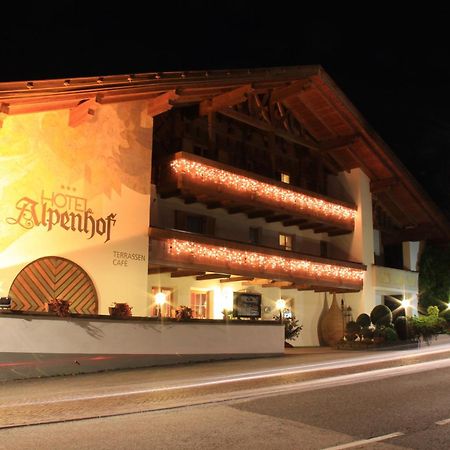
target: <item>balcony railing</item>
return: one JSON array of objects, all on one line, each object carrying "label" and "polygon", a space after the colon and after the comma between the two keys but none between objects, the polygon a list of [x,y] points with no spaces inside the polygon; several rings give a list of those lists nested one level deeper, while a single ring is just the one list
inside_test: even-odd
[{"label": "balcony railing", "polygon": [[230,214],[243,212],[250,218],[264,217],[267,222],[282,222],[286,227],[295,225],[302,229],[313,229],[318,233],[327,233],[331,236],[353,232],[356,209],[354,205],[314,193],[220,163],[187,153],[179,152],[170,161],[162,162],[157,188],[161,197],[179,196],[187,202],[202,202],[209,208],[226,208]]},{"label": "balcony railing", "polygon": [[357,291],[362,288],[364,275],[366,267],[358,263],[311,256],[293,252],[273,249],[220,239],[207,237],[202,235],[174,230],[155,228],[151,227],[150,232],[150,261],[151,266],[160,265],[182,269],[222,273],[291,282],[293,288],[305,290],[323,287],[330,291],[348,290]]},{"label": "balcony railing", "polygon": [[416,294],[418,291],[418,272],[414,272],[406,270],[397,269],[373,265],[372,268],[372,278],[374,287],[378,290],[391,293],[394,292],[402,294],[411,292]]}]

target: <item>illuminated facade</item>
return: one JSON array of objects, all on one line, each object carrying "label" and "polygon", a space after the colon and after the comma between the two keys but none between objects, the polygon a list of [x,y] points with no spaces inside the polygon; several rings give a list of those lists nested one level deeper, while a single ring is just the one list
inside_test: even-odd
[{"label": "illuminated facade", "polygon": [[[12,296],[13,309],[43,313],[47,302],[58,297],[70,300],[73,313],[107,315],[112,302],[129,302],[136,317],[174,317],[179,306],[191,307],[196,318],[221,320],[236,308],[236,296],[246,295],[250,302],[259,298],[258,318],[271,320],[277,315],[276,300],[285,299],[288,312],[295,315],[304,325],[299,345],[319,345],[318,324],[334,293],[355,316],[382,302],[385,295],[417,297],[417,257],[422,239],[449,239],[448,223],[416,183],[319,66],[267,70],[173,74],[146,74],[122,77],[83,78],[66,84],[63,80],[0,84],[0,296]],[[399,251],[405,258],[392,262]]]}]

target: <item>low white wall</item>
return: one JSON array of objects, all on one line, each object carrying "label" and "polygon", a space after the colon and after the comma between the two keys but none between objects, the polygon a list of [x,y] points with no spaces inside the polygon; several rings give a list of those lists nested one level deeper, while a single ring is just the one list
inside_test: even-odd
[{"label": "low white wall", "polygon": [[282,354],[284,350],[284,326],[260,323],[256,324],[247,322],[229,324],[192,322],[169,322],[161,323],[150,320],[124,320],[76,318],[63,319],[51,317],[0,315],[0,328],[2,332],[0,343],[0,352],[23,353],[97,354],[169,355],[184,355],[239,354],[243,355]]}]

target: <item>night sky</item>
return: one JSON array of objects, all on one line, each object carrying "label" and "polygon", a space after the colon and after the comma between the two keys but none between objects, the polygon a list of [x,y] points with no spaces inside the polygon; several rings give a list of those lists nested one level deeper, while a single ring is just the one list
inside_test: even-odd
[{"label": "night sky", "polygon": [[313,64],[321,64],[371,125],[398,156],[439,206],[450,216],[450,28],[444,6],[429,12],[407,6],[407,11],[394,11],[378,3],[361,2],[363,7],[350,6],[330,11],[325,2],[320,2],[320,9],[306,8],[306,2],[282,1],[267,3],[229,0],[223,3],[212,1],[172,1],[165,6],[149,1],[149,11],[142,11],[139,2],[121,3],[116,9],[105,4],[98,6],[88,3],[59,6],[46,11],[23,7],[23,11],[11,13],[0,28],[1,60],[0,81],[24,80],[122,74],[159,71],[245,68]]}]

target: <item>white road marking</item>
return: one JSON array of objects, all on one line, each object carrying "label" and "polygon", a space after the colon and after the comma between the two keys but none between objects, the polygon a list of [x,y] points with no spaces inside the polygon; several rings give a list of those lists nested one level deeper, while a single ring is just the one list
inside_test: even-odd
[{"label": "white road marking", "polygon": [[449,419],[445,419],[440,421],[434,422],[438,425],[445,425],[450,423],[450,417]]},{"label": "white road marking", "polygon": [[346,444],[330,447],[322,450],[338,450],[350,448],[381,441],[387,440],[396,437],[404,435],[404,433],[400,432],[397,432],[389,434],[380,436],[373,438],[362,440],[351,442]]}]

